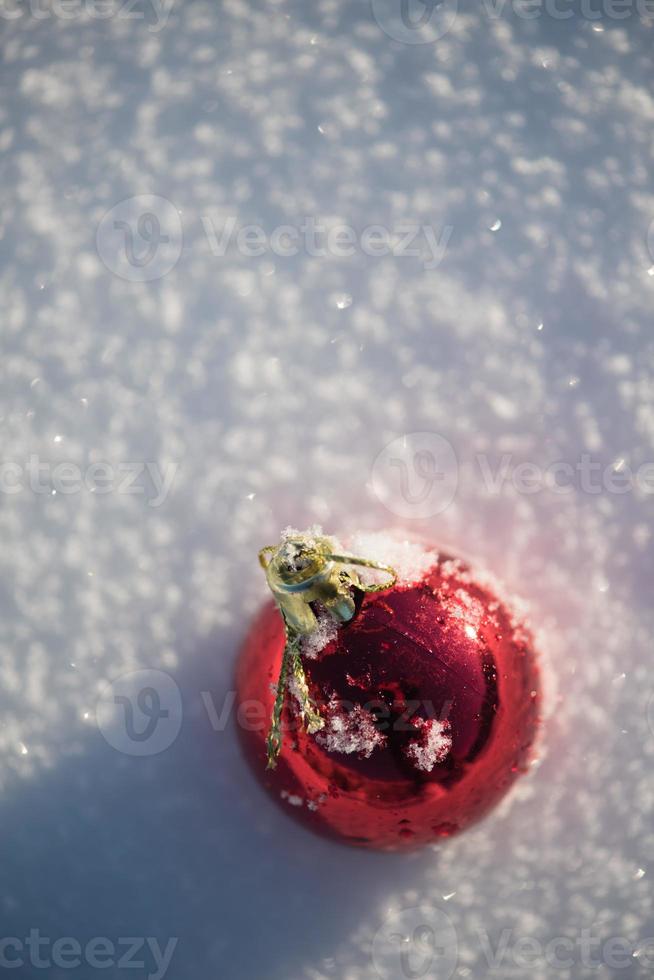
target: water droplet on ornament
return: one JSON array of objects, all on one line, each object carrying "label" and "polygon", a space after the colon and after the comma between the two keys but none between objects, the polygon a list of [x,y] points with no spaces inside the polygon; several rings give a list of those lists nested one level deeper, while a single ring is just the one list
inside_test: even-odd
[{"label": "water droplet on ornament", "polygon": [[349,308],[352,305],[353,299],[351,295],[347,293],[341,293],[333,295],[333,301],[337,309],[342,310]]},{"label": "water droplet on ornament", "polygon": [[500,230],[502,226],[502,222],[500,219],[496,219],[493,223],[488,229],[492,232],[496,232]]}]

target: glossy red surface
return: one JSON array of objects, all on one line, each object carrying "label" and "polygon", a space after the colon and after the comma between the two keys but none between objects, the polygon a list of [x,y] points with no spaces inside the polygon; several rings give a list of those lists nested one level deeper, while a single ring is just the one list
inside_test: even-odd
[{"label": "glossy red surface", "polygon": [[[364,597],[355,618],[312,660],[304,658],[309,689],[327,722],[327,732],[353,728],[359,750],[348,754],[326,744],[325,732],[310,736],[299,728],[294,698],[288,695],[284,712],[284,743],[276,770],[267,770],[265,741],[284,644],[281,616],[273,604],[267,605],[253,623],[238,664],[237,687],[240,710],[239,730],[246,754],[260,780],[286,811],[311,829],[350,844],[381,849],[411,848],[454,834],[486,814],[527,767],[538,726],[540,705],[538,667],[530,638],[489,591],[472,579],[465,564],[443,556],[419,584]],[[422,754],[430,728],[441,734],[437,752]]]}]

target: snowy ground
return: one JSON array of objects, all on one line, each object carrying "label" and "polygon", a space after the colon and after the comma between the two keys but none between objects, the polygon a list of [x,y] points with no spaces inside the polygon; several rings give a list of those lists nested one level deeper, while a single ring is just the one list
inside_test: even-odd
[{"label": "snowy ground", "polygon": [[[360,0],[175,2],[171,8],[64,3],[18,6],[2,5],[2,269],[0,735],[1,956],[24,962],[23,976],[53,976],[154,977],[168,948],[170,980],[446,977],[647,977],[654,965],[654,727],[651,608],[654,423],[652,304],[654,299],[652,23],[629,7],[626,18],[518,16],[509,8],[466,2],[440,11],[442,38],[401,37],[398,5]],[[392,525],[476,557],[528,603],[557,683],[542,761],[503,810],[460,838],[411,858],[360,853],[312,838],[269,804],[240,759],[229,712],[232,671],[240,640],[266,589],[255,553],[285,526],[317,523],[337,534]],[[161,671],[122,680],[111,692],[147,691],[132,721],[142,731],[158,704],[170,713],[150,742],[131,739],[107,710],[106,683],[136,670]],[[369,254],[373,224],[399,234],[391,254]],[[422,255],[400,255],[404,226],[417,227]],[[312,238],[312,223],[342,230],[325,249]],[[542,474],[554,462],[570,492],[556,492]],[[126,936],[147,940],[129,972]],[[409,448],[404,470],[392,462],[401,438]],[[429,468],[435,457],[446,474],[439,481]]]}]

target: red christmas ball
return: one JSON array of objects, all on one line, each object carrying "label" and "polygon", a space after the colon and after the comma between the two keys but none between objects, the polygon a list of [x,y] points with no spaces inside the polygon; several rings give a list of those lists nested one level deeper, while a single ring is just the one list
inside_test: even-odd
[{"label": "red christmas ball", "polygon": [[486,814],[528,766],[539,723],[539,671],[530,636],[486,585],[476,579],[465,562],[433,552],[426,571],[376,594],[354,594],[356,610],[349,623],[327,626],[324,616],[317,632],[302,643],[302,660],[309,695],[323,720],[322,730],[308,733],[302,724],[299,694],[291,682],[281,715],[283,741],[276,769],[266,769],[268,722],[272,711],[286,640],[283,619],[274,603],[265,606],[251,627],[238,664],[237,679],[239,730],[248,760],[275,800],[307,827],[348,844],[388,850],[412,848],[457,833]]}]

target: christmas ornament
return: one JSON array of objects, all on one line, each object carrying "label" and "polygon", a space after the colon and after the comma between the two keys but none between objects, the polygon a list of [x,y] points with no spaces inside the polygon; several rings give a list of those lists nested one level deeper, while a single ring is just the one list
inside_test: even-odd
[{"label": "christmas ornament", "polygon": [[238,666],[239,729],[248,758],[276,800],[312,829],[345,842],[373,848],[394,849],[418,846],[458,832],[488,812],[527,767],[538,727],[540,701],[538,668],[530,636],[485,583],[478,580],[462,560],[379,534],[354,542],[351,554],[316,527],[304,533],[287,528],[279,545],[264,548],[259,557],[275,600],[262,610],[249,632]]}]

